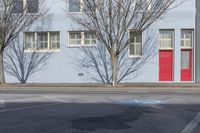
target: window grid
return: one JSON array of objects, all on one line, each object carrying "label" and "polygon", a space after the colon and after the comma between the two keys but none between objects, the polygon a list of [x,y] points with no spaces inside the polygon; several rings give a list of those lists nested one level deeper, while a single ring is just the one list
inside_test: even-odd
[{"label": "window grid", "polygon": [[82,37],[81,32],[75,32],[73,33],[69,33],[69,45],[78,46],[80,46],[82,44],[82,40],[80,39],[82,38],[81,35]]},{"label": "window grid", "polygon": [[25,37],[25,43],[27,44],[25,48],[28,49],[33,49],[31,50],[35,49],[35,36],[36,38],[35,33],[28,33]]},{"label": "window grid", "polygon": [[37,38],[38,36],[37,41],[38,42],[37,45],[38,43],[37,49],[40,50],[48,50],[48,44],[49,46],[48,41],[48,33],[44,32],[40,33],[38,33]]},{"label": "window grid", "polygon": [[[31,42],[32,44],[35,44],[30,48],[26,46],[29,44],[30,44],[30,42],[28,42],[27,43],[26,37],[27,39],[27,34],[31,34],[29,32],[25,33],[25,43],[26,51],[50,51],[48,50],[52,51],[59,50],[60,46],[60,37],[58,41],[57,39],[57,42],[56,41],[53,43],[58,43],[57,44],[58,47],[54,48],[51,47],[52,44],[50,40],[51,40],[50,33],[51,35],[51,32],[33,32],[33,33],[35,37],[34,41]],[[41,41],[39,36],[40,34],[44,34],[46,33],[47,35],[47,40],[43,40],[45,39],[43,35],[42,39]],[[60,32],[53,32],[55,35],[56,33],[58,37],[60,34],[58,33]]]},{"label": "window grid", "polygon": [[84,45],[95,45],[96,43],[96,41],[94,33],[90,32],[92,33],[85,33],[84,36]]},{"label": "window grid", "polygon": [[[69,38],[68,45],[71,46],[92,46],[96,45],[96,39],[95,35],[89,35],[89,37],[85,37],[88,35],[86,34],[95,34],[91,32],[92,33],[88,32],[69,32],[68,34]],[[77,35],[72,38],[73,33],[75,36],[75,34]],[[79,37],[76,36],[79,35]],[[87,43],[88,42],[90,43]]]},{"label": "window grid", "polygon": [[172,30],[160,30],[160,35],[158,36],[160,36],[159,40],[160,42],[160,46],[159,44],[160,49],[173,49],[173,43],[174,35],[174,31]]},{"label": "window grid", "polygon": [[184,30],[180,31],[183,32],[180,34],[183,34],[181,38],[181,48],[192,48],[193,42],[193,31],[191,30]]},{"label": "window grid", "polygon": [[50,40],[49,44],[52,44],[48,47],[51,49],[59,49],[60,47],[59,43],[60,37],[55,33],[49,33],[49,42]]},{"label": "window grid", "polygon": [[[136,36],[132,35],[134,36],[132,41],[134,42],[130,42],[129,45],[130,45],[129,48],[129,56],[132,57],[141,57],[142,55],[142,33]],[[129,40],[131,35],[131,30],[129,33]],[[133,48],[133,53],[131,53],[132,51],[132,46]]]}]

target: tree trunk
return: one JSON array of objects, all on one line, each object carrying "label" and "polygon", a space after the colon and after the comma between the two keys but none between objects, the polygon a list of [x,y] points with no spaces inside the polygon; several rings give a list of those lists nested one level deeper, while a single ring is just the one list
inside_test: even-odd
[{"label": "tree trunk", "polygon": [[3,56],[3,52],[0,52],[0,84],[4,84],[5,83],[4,70]]},{"label": "tree trunk", "polygon": [[116,55],[111,55],[112,61],[112,83],[113,87],[117,85],[117,60],[118,60]]}]

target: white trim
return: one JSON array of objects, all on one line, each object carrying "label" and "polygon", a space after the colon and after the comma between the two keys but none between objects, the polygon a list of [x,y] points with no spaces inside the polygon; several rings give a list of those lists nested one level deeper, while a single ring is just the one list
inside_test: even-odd
[{"label": "white trim", "polygon": [[175,48],[159,48],[159,50],[173,50]]}]

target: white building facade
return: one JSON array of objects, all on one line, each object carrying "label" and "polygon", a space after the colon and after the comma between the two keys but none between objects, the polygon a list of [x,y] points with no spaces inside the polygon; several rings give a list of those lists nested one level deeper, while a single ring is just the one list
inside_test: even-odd
[{"label": "white building facade", "polygon": [[[74,2],[68,2],[67,7],[64,0],[48,0],[46,5],[49,9],[48,14],[44,19],[49,21],[44,23],[44,27],[42,30],[36,26],[29,31],[24,31],[23,37],[27,47],[27,52],[31,52],[37,45],[37,49],[41,51],[51,51],[53,54],[47,63],[47,67],[43,70],[33,75],[28,82],[33,83],[79,83],[96,82],[90,79],[90,74],[77,66],[75,58],[80,54],[79,47],[86,45],[93,45],[96,41],[93,37],[92,33],[78,32],[80,31],[80,27],[72,21],[68,15],[71,14],[82,14],[70,6]],[[196,4],[195,0],[186,0],[185,2],[175,8],[171,9],[165,14],[159,20],[152,24],[150,28],[154,33],[151,37],[155,39],[156,50],[156,54],[140,69],[124,82],[195,82],[195,26]],[[6,81],[10,83],[18,82],[15,78],[6,74]],[[134,54],[138,52],[133,50],[133,53],[127,52],[130,58],[134,58]],[[141,36],[141,40],[144,40],[144,38],[148,33],[146,30]],[[136,43],[143,45],[143,41]],[[39,8],[40,11],[40,4],[38,4]]]}]

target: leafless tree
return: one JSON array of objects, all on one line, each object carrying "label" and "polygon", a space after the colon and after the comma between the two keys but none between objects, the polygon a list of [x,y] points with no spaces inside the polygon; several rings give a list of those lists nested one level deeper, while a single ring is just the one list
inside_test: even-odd
[{"label": "leafless tree", "polygon": [[[91,47],[82,47],[80,48],[81,54],[75,59],[76,63],[77,66],[83,69],[89,73],[92,79],[93,80],[97,82],[104,83],[112,84],[112,60],[105,46],[105,45],[98,44],[98,45]],[[157,43],[155,43],[157,39],[155,37],[154,39],[149,36],[148,38],[146,35],[146,39],[144,42],[143,49],[142,53],[144,54],[140,57],[129,57],[128,52],[128,47],[122,51],[120,53],[118,57],[117,64],[117,83],[124,81],[128,81],[129,79],[134,77],[132,74],[139,71],[140,68],[144,65],[153,57],[157,54],[157,49],[156,51],[157,46],[155,44]],[[153,35],[153,34],[154,33],[150,34]]]},{"label": "leafless tree", "polygon": [[[177,0],[81,0],[81,10],[82,14],[69,14],[70,18],[75,22],[80,25],[81,29],[87,31],[95,31],[95,34],[98,41],[98,46],[90,48],[81,48],[83,53],[87,56],[82,58],[82,67],[91,68],[99,76],[95,80],[106,83],[112,83],[114,87],[118,82],[120,82],[132,73],[133,73],[138,69],[148,60],[150,56],[149,52],[153,50],[147,50],[152,47],[151,45],[144,47],[149,48],[144,50],[143,54],[141,58],[137,58],[127,61],[127,56],[125,56],[129,47],[130,47],[130,42],[134,40],[136,36],[142,33],[147,29],[157,20],[165,13],[171,8],[176,7],[172,4]],[[134,36],[129,36],[128,30],[134,30]],[[129,62],[129,65],[126,63]],[[88,61],[87,63],[84,61]],[[80,1],[76,0],[74,1]]]},{"label": "leafless tree", "polygon": [[[27,29],[28,28],[37,20],[47,12],[47,10],[45,6],[45,2],[43,0],[27,1],[24,4],[24,1],[20,0],[0,0],[0,83],[5,83],[3,61],[3,53],[5,48],[10,45],[13,40],[19,35],[19,33]],[[43,6],[43,7],[38,8],[38,5]]]},{"label": "leafless tree", "polygon": [[34,74],[39,71],[43,70],[46,66],[46,64],[52,53],[48,52],[36,51],[26,51],[26,48],[22,41],[17,37],[13,41],[5,50],[4,53],[4,60],[5,72],[6,72],[10,75],[16,78],[22,83],[26,83],[29,78]]}]

